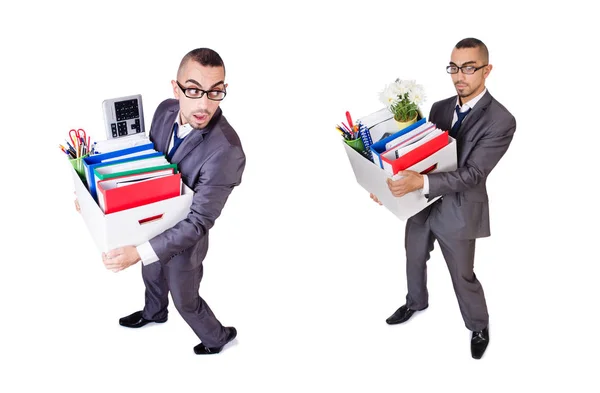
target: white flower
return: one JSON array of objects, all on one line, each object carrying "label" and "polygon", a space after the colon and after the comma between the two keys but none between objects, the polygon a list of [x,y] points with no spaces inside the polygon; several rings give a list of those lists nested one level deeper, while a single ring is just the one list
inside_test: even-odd
[{"label": "white flower", "polygon": [[423,87],[420,85],[415,84],[413,88],[409,92],[409,100],[413,102],[418,105],[422,104],[425,100],[425,95]]},{"label": "white flower", "polygon": [[391,83],[385,87],[383,91],[380,92],[379,97],[380,101],[387,107],[391,106],[393,104],[398,100],[398,96],[401,93],[399,87],[396,83]]},{"label": "white flower", "polygon": [[413,80],[401,80],[400,83],[402,94],[409,93],[415,88],[416,84],[417,83]]}]

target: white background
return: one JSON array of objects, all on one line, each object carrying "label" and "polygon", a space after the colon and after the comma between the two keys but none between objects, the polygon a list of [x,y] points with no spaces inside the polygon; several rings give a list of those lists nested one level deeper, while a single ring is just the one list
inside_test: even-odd
[{"label": "white background", "polygon": [[[405,390],[486,391],[532,390],[589,391],[598,390],[598,252],[597,248],[598,82],[597,19],[583,1],[536,5],[523,1],[493,5],[483,1],[396,2],[240,2],[168,1],[151,6],[144,2],[92,2],[29,2],[2,7],[1,101],[4,165],[1,198],[3,228],[0,310],[1,348],[3,391],[174,391],[184,389],[223,392],[316,392]],[[241,187],[235,189],[213,231],[201,292],[221,321],[238,329],[238,339],[218,356],[199,357],[191,349],[200,342],[171,305],[168,323],[135,330],[118,327],[117,319],[143,307],[143,288],[139,264],[118,274],[107,271],[81,217],[73,210],[73,186],[66,159],[58,148],[71,128],[84,128],[95,140],[104,139],[101,105],[103,99],[141,93],[148,130],[156,105],[173,94],[170,85],[182,56],[197,46],[216,49],[226,62],[229,90],[222,111],[241,137],[248,161]],[[477,242],[476,272],[485,289],[490,315],[491,343],[482,361],[470,359],[470,333],[464,326],[444,261],[437,247],[429,263],[430,308],[401,326],[387,326],[384,320],[405,301],[404,223],[370,200],[354,178],[334,125],[345,120],[346,109],[358,118],[381,108],[376,94],[395,78],[414,79],[426,87],[425,115],[434,102],[455,94],[446,67],[455,42],[473,35],[488,44],[493,70],[487,82],[488,90],[517,118],[517,132],[508,152],[489,178],[492,237]]]}]

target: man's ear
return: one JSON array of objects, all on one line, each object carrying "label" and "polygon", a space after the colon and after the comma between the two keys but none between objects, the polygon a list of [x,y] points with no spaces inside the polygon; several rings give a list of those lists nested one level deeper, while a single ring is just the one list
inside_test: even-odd
[{"label": "man's ear", "polygon": [[174,97],[179,100],[180,98],[179,94],[180,92],[179,86],[177,85],[176,81],[172,80],[171,83],[172,84]]},{"label": "man's ear", "polygon": [[489,65],[486,66],[484,72],[484,78],[487,78],[489,75],[493,67],[490,63]]}]

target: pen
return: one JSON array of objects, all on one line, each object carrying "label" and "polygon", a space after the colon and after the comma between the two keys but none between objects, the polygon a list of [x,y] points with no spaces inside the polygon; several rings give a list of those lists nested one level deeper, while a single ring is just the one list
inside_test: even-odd
[{"label": "pen", "polygon": [[351,133],[351,128],[349,128],[343,121],[342,124],[347,131]]},{"label": "pen", "polygon": [[73,151],[75,150],[73,146],[65,139],[65,141],[66,143],[69,148],[69,150],[73,150]]},{"label": "pen", "polygon": [[77,155],[76,154],[75,150],[74,149],[71,145],[67,143],[69,146],[68,150],[67,148],[66,150],[73,156]]},{"label": "pen", "polygon": [[70,156],[70,153],[61,145],[59,145],[59,147],[63,152],[69,156]]},{"label": "pen", "polygon": [[336,128],[338,131],[342,132],[345,139],[350,140],[352,139],[352,135],[338,125]]}]

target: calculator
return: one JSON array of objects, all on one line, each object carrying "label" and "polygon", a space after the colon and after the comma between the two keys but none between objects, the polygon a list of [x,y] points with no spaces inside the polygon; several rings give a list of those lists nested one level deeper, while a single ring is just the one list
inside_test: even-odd
[{"label": "calculator", "polygon": [[103,100],[103,110],[107,139],[112,139],[145,132],[142,102],[142,98],[140,94]]}]

